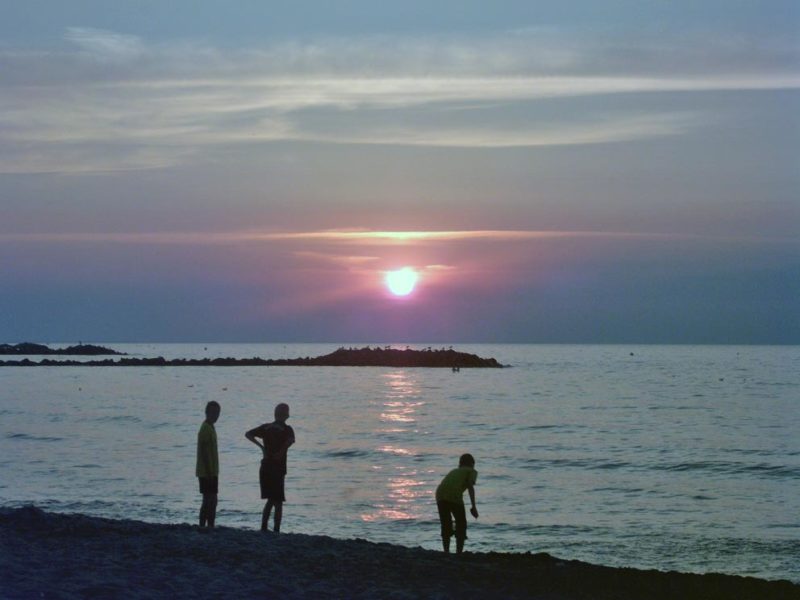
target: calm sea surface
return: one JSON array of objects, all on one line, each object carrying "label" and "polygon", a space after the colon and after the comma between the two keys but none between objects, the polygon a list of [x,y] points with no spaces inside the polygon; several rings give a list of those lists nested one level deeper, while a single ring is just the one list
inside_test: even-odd
[{"label": "calm sea surface", "polygon": [[[514,367],[500,370],[461,370],[322,367],[0,368],[0,505],[35,504],[48,510],[159,522],[195,522],[200,499],[194,475],[196,436],[207,400],[223,404],[217,428],[222,472],[218,519],[219,525],[258,528],[262,505],[258,485],[259,450],[243,437],[246,430],[271,419],[276,402],[289,402],[298,443],[290,449],[283,531],[440,548],[433,489],[464,451],[477,457],[479,521],[470,520],[468,550],[541,552],[608,565],[740,574],[800,582],[800,347],[462,345],[455,348],[495,358]],[[191,357],[298,357],[329,353],[338,345],[117,345],[113,347],[138,356]]]}]

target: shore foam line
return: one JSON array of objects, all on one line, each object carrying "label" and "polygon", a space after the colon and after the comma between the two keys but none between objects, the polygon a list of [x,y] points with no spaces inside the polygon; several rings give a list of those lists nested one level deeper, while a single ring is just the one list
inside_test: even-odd
[{"label": "shore foam line", "polygon": [[556,600],[589,599],[799,599],[800,586],[787,581],[767,581],[755,578],[713,574],[702,575],[605,567],[558,559],[548,554],[467,553],[460,556],[416,548],[299,534],[275,534],[221,527],[206,533],[189,524],[168,525],[45,512],[35,507],[0,508],[0,598],[233,598],[254,597],[312,599],[433,598],[524,598]]}]

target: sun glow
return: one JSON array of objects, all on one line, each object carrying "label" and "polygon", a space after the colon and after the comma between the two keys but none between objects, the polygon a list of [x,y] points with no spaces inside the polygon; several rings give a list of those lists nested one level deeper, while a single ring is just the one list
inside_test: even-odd
[{"label": "sun glow", "polygon": [[398,270],[387,272],[385,282],[390,292],[397,296],[408,296],[414,289],[418,279],[418,273],[410,267],[406,267]]}]

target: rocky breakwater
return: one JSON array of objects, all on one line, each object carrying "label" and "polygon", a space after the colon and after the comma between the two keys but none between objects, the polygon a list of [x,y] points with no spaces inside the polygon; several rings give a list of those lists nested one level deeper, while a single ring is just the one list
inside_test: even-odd
[{"label": "rocky breakwater", "polygon": [[124,353],[118,352],[112,349],[101,346],[89,344],[80,344],[66,347],[54,349],[42,344],[25,342],[17,344],[0,344],[0,355],[61,355],[84,356],[111,355],[124,355]]},{"label": "rocky breakwater", "polygon": [[449,368],[457,370],[463,368],[503,368],[495,358],[483,358],[476,355],[448,349],[431,349],[419,350],[369,346],[362,348],[340,348],[329,354],[320,356],[288,359],[238,358],[166,359],[162,357],[148,358],[129,358],[80,361],[70,360],[56,360],[44,359],[38,362],[27,359],[12,361],[0,361],[0,366],[112,366],[125,367],[148,366],[164,367],[171,366],[339,366],[415,368]]},{"label": "rocky breakwater", "polygon": [[476,355],[443,348],[439,349],[428,348],[424,350],[398,349],[389,347],[340,348],[332,353],[313,359],[314,363],[321,366],[380,366],[403,367],[468,368],[502,368],[503,365],[493,358],[483,358]]}]

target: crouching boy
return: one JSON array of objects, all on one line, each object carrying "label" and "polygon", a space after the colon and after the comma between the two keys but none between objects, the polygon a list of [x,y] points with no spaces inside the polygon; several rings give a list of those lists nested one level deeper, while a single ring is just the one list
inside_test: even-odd
[{"label": "crouching boy", "polygon": [[[436,500],[441,526],[441,533],[444,552],[450,552],[450,538],[455,533],[456,543],[456,552],[460,554],[463,550],[464,542],[467,538],[467,525],[465,507],[463,500],[463,491],[468,491],[471,504],[470,512],[474,518],[478,519],[478,512],[476,507],[474,487],[477,477],[477,472],[474,468],[475,460],[471,454],[463,454],[459,460],[459,467],[450,471],[443,479],[436,490]],[[455,520],[455,532],[453,529],[453,520]]]}]

